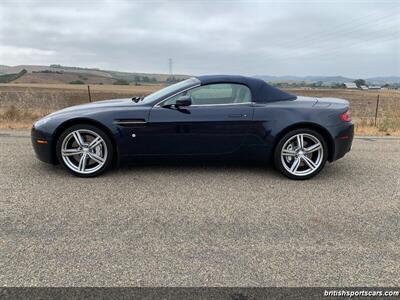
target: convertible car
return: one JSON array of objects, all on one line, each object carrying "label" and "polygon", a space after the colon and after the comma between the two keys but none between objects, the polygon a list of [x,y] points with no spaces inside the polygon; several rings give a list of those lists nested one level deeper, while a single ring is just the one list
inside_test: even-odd
[{"label": "convertible car", "polygon": [[66,108],[51,114],[39,120],[33,125],[31,135],[33,147],[38,158],[45,162],[55,164],[61,163],[72,174],[82,177],[91,177],[101,174],[115,164],[125,163],[146,156],[223,156],[227,155],[255,159],[263,163],[271,161],[280,172],[292,179],[308,179],[317,174],[324,166],[327,161],[332,162],[344,156],[351,148],[353,136],[353,127],[348,110],[350,104],[345,100],[330,98],[317,98],[296,96],[273,87],[261,80],[252,77],[215,75],[194,77],[169,86],[145,97],[102,101]]}]

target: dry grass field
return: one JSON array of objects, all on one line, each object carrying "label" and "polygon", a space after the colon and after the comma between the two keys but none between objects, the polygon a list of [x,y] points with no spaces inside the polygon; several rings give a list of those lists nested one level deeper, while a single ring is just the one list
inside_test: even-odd
[{"label": "dry grass field", "polygon": [[[317,97],[330,97],[346,99],[350,102],[350,109],[356,128],[356,133],[363,135],[400,135],[400,90],[359,90],[337,89],[307,89],[288,89],[288,91],[298,95]],[[375,115],[377,107],[378,94],[379,96],[379,104],[377,112],[377,123],[375,127]]]},{"label": "dry grass field", "polygon": [[[70,106],[89,102],[88,89],[87,85],[57,84],[0,84],[0,128],[30,128],[33,121],[56,110]],[[90,88],[92,101],[147,95],[163,87],[163,85],[152,84],[154,85],[127,86],[117,85],[91,85]]]},{"label": "dry grass field", "polygon": [[[88,89],[86,85],[57,84],[0,84],[0,128],[29,128],[34,120],[53,111],[69,106],[89,102]],[[351,105],[351,112],[356,125],[356,134],[379,135],[400,135],[400,91],[394,90],[380,90],[370,91],[335,89],[288,89],[288,91],[298,95],[321,97],[330,97],[343,98],[349,100]],[[146,95],[163,87],[161,84],[149,84],[140,86],[96,85],[90,85],[92,101]],[[377,126],[374,126],[374,120],[378,94],[379,100]]]}]

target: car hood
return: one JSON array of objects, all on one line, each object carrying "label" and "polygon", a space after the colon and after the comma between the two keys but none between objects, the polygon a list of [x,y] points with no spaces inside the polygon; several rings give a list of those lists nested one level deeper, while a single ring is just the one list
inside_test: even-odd
[{"label": "car hood", "polygon": [[61,114],[74,112],[87,111],[96,111],[104,109],[116,108],[123,107],[131,107],[135,106],[142,107],[143,105],[139,102],[140,103],[135,103],[131,98],[127,98],[125,99],[118,99],[99,101],[68,107],[57,111],[49,115],[50,116],[55,116]]}]

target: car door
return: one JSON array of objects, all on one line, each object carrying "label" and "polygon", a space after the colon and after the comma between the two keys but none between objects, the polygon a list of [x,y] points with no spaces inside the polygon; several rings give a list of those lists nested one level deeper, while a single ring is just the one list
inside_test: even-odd
[{"label": "car door", "polygon": [[[150,112],[148,128],[151,138],[148,142],[147,152],[153,154],[219,154],[230,153],[240,148],[249,133],[253,114],[253,109],[249,87],[238,84],[222,83],[220,84],[211,84],[197,87],[174,96],[153,107]],[[175,101],[182,95],[191,96],[192,105],[178,108],[174,106]]]}]

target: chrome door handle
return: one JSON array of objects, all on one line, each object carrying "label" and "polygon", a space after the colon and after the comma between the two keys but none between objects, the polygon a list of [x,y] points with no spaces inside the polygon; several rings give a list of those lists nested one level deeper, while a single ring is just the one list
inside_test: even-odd
[{"label": "chrome door handle", "polygon": [[247,117],[247,115],[243,114],[232,114],[228,115],[228,117],[233,118],[238,118]]}]

